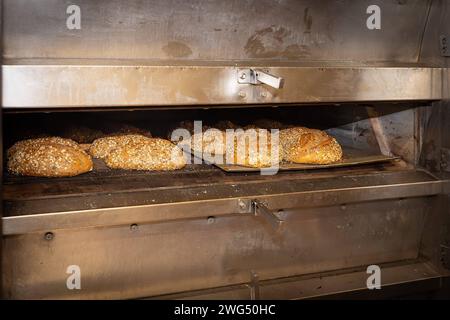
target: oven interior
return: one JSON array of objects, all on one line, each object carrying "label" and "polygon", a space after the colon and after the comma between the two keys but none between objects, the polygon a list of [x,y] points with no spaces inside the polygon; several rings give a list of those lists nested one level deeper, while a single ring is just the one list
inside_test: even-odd
[{"label": "oven interior", "polygon": [[[435,286],[440,272],[434,263],[442,257],[433,232],[440,223],[446,204],[439,196],[438,178],[427,169],[437,164],[427,161],[428,150],[427,139],[433,107],[430,103],[417,101],[412,103],[391,103],[180,109],[135,109],[10,112],[4,112],[4,152],[16,141],[45,134],[64,136],[67,129],[74,126],[87,127],[109,133],[116,124],[126,124],[150,131],[153,136],[167,137],[168,130],[183,120],[200,120],[208,125],[224,119],[245,127],[260,118],[325,130],[334,136],[340,144],[370,155],[388,154],[397,158],[391,161],[337,168],[290,171],[280,171],[275,175],[262,175],[258,172],[227,173],[210,164],[192,164],[181,170],[166,172],[111,170],[96,161],[93,172],[70,178],[38,178],[13,176],[5,171],[3,183],[4,242],[5,256],[3,267],[7,275],[19,271],[19,277],[6,277],[7,296],[16,297],[60,297],[68,294],[55,283],[44,290],[25,269],[15,269],[20,265],[35,265],[46,283],[56,276],[46,268],[60,268],[77,260],[88,270],[93,289],[82,296],[87,298],[138,297],[180,298],[185,297],[218,297],[251,298],[256,285],[260,298],[289,298],[336,294],[333,280],[357,290],[364,283],[365,266],[373,262],[383,266],[386,278],[393,283],[420,279],[417,291],[423,292],[423,286]],[[282,231],[278,230],[262,215],[252,209],[252,199],[264,199],[266,206],[286,223]],[[317,286],[316,280],[319,275],[331,283]],[[100,267],[113,282],[97,276]],[[17,285],[18,278],[29,283],[26,289]],[[41,246],[51,246],[51,251],[41,250]],[[130,291],[115,292],[119,288],[130,288]],[[41,262],[37,267],[30,258]]]},{"label": "oven interior", "polygon": [[[258,173],[227,173],[211,164],[190,164],[184,169],[171,172],[159,172],[116,170],[108,169],[100,160],[96,160],[93,172],[70,178],[39,178],[14,176],[4,171],[4,212],[10,216],[24,214],[60,211],[55,201],[49,201],[46,207],[26,206],[21,201],[38,197],[45,198],[64,197],[61,201],[65,210],[100,209],[103,205],[93,202],[77,203],[73,208],[68,204],[70,196],[85,194],[91,197],[96,193],[115,192],[127,192],[140,189],[144,185],[148,188],[183,188],[210,182],[213,177],[217,183],[241,183],[258,180],[271,181],[282,179],[313,179],[325,176],[339,176],[364,172],[365,174],[382,172],[420,169],[419,158],[421,153],[423,128],[419,122],[420,116],[431,106],[426,103],[415,102],[406,104],[392,103],[359,105],[355,104],[333,105],[256,107],[160,110],[69,111],[61,112],[17,112],[5,113],[4,152],[17,141],[40,136],[59,136],[68,137],[70,129],[79,127],[97,130],[109,135],[122,125],[127,125],[150,131],[153,137],[169,138],[171,131],[182,121],[200,121],[204,124],[212,126],[219,121],[228,120],[241,127],[252,124],[259,119],[267,119],[279,121],[285,125],[302,126],[324,130],[336,138],[344,150],[351,150],[350,158],[355,155],[391,155],[395,160],[380,163],[355,165],[339,168],[300,170],[289,172],[280,171],[277,175],[265,177]],[[120,203],[113,206],[126,205],[130,203]],[[195,196],[190,200],[196,200]]]}]

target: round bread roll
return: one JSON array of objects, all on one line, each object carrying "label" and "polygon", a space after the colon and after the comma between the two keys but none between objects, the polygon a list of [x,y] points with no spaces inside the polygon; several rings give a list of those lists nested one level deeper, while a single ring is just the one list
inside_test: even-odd
[{"label": "round bread roll", "polygon": [[52,144],[57,144],[71,147],[81,149],[80,145],[74,141],[70,139],[67,139],[59,137],[44,137],[40,138],[35,138],[23,140],[17,142],[11,147],[7,150],[7,156],[8,158],[14,154],[15,152],[24,148],[27,146],[33,145]]},{"label": "round bread roll", "polygon": [[73,140],[56,137],[49,137],[47,138],[29,139],[18,142],[9,149],[7,153],[8,160],[7,167],[9,172],[17,175],[46,177],[63,177],[74,176],[93,170],[93,163],[91,157]]},{"label": "round bread roll", "polygon": [[[178,129],[183,129],[187,130],[192,136],[195,132],[195,121],[193,120],[187,120],[179,122],[175,125],[171,126],[168,132],[167,137],[168,139],[173,141],[174,143],[178,142],[177,140],[178,136],[173,136],[174,131]],[[210,127],[202,123],[202,126],[201,131],[203,132],[209,129]]]},{"label": "round bread roll", "polygon": [[254,125],[261,128],[269,130],[274,129],[281,129],[287,126],[284,125],[284,124],[279,121],[263,118],[261,119],[259,119],[254,122]]},{"label": "round bread roll", "polygon": [[[239,165],[248,167],[259,168],[271,167],[280,164],[282,153],[282,147],[270,132],[264,129],[249,129],[242,131],[237,131],[234,143],[234,160],[231,164]],[[226,162],[230,164],[228,157]],[[227,147],[231,146],[227,143]]]},{"label": "round bread roll", "polygon": [[126,135],[132,135],[132,134],[145,136],[146,137],[151,138],[152,136],[151,132],[145,129],[144,129],[127,124],[121,124],[119,128],[115,133],[109,135],[109,136]]},{"label": "round bread roll", "polygon": [[320,130],[301,127],[295,127],[286,129],[280,131],[280,137],[279,137],[283,152],[282,151],[283,160],[296,163],[309,164],[328,164],[336,162],[342,159],[343,152],[341,147],[334,137],[329,136],[326,132]]},{"label": "round bread roll", "polygon": [[108,167],[116,169],[141,170],[174,170],[183,168],[186,164],[186,160],[183,151],[178,147],[167,140],[156,138],[147,138],[146,140],[136,141],[123,145],[119,145],[108,154],[104,159],[105,162]]},{"label": "round bread roll", "polygon": [[[205,155],[209,158],[209,156],[221,155],[225,154],[225,132],[202,124],[202,132],[198,133],[194,131],[194,121],[182,121],[175,126],[170,133],[168,138],[177,145],[187,152],[193,153],[201,157]],[[188,131],[189,135],[185,136],[186,133],[174,131],[178,129],[184,129]]]},{"label": "round bread roll", "polygon": [[184,151],[189,151],[185,146],[189,146],[191,148],[190,152],[195,153],[200,153],[204,155],[209,155],[213,156],[218,155],[224,155],[226,152],[226,133],[217,129],[213,128],[209,128],[197,137],[196,133],[188,139],[180,142],[179,146],[183,146]]},{"label": "round bread roll", "polygon": [[122,135],[110,136],[97,139],[91,144],[89,148],[89,152],[93,157],[103,159],[105,158],[115,149],[122,146],[126,146],[130,144],[145,141],[149,138],[139,134],[131,134],[129,135]]},{"label": "round bread roll", "polygon": [[226,131],[228,129],[237,129],[241,128],[241,127],[232,122],[228,120],[222,120],[218,122],[214,125],[214,128],[216,128],[222,131]]},{"label": "round bread roll", "polygon": [[229,135],[224,131],[216,128],[203,129],[202,135],[198,137],[194,135],[187,139],[180,141],[177,145],[185,150],[201,157],[208,162],[217,163],[223,163],[258,168],[272,167],[280,162],[281,158],[280,146],[277,139],[276,145],[272,145],[273,141],[271,133],[269,131],[252,126],[245,129],[237,129]]},{"label": "round bread roll", "polygon": [[81,144],[87,144],[91,143],[96,139],[103,137],[105,135],[102,131],[94,129],[89,128],[84,126],[68,126],[70,127],[66,128],[62,136],[66,138],[71,139]]}]

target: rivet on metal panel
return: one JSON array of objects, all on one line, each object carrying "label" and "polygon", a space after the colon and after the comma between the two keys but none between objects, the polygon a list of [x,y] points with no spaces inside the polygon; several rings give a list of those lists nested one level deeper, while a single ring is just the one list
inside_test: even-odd
[{"label": "rivet on metal panel", "polygon": [[239,97],[244,98],[246,97],[246,93],[242,91],[239,92]]},{"label": "rivet on metal panel", "polygon": [[207,224],[213,224],[215,221],[215,217],[213,216],[209,216],[207,219]]},{"label": "rivet on metal panel", "polygon": [[130,226],[130,230],[133,231],[137,231],[139,228],[137,224],[131,224]]},{"label": "rivet on metal panel", "polygon": [[440,38],[440,45],[441,55],[445,57],[450,57],[450,42],[446,35],[441,35]]},{"label": "rivet on metal panel", "polygon": [[47,232],[46,234],[45,232],[44,239],[48,241],[49,241],[53,239],[54,238],[54,234],[51,232]]}]

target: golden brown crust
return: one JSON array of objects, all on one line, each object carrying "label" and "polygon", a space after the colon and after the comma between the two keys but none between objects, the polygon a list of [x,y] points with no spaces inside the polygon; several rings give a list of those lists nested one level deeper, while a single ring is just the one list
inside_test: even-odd
[{"label": "golden brown crust", "polygon": [[282,145],[283,153],[283,160],[296,163],[313,164],[328,164],[336,162],[342,159],[342,149],[341,147],[334,137],[329,136],[326,132],[320,130],[301,127],[295,127],[293,128],[285,129],[280,131],[280,144]]},{"label": "golden brown crust", "polygon": [[119,147],[126,146],[130,144],[138,142],[145,141],[150,138],[137,134],[131,134],[129,135],[118,135],[105,137],[97,139],[93,142],[89,148],[89,152],[93,157],[103,159],[107,157],[113,150]]},{"label": "golden brown crust", "polygon": [[191,139],[186,141],[187,144],[191,143],[190,144],[192,151],[197,152],[203,152],[203,154],[207,154],[212,156],[217,155],[224,155],[226,152],[226,133],[215,128],[210,128],[203,132],[200,137],[195,136],[195,135],[191,137]]},{"label": "golden brown crust", "polygon": [[9,157],[13,155],[16,151],[27,146],[32,145],[48,144],[48,143],[64,145],[65,146],[70,146],[72,147],[81,149],[81,148],[78,143],[70,139],[63,138],[59,137],[53,137],[49,136],[51,137],[46,137],[29,139],[23,140],[16,142],[13,146],[8,149],[7,153],[7,157]]},{"label": "golden brown crust", "polygon": [[[245,166],[257,168],[271,167],[278,164],[281,159],[280,145],[276,141],[277,145],[272,146],[272,136],[269,131],[253,126],[248,126],[243,129],[238,128],[237,126],[228,121],[223,121],[217,125],[223,129],[203,127],[203,131],[201,136],[192,136],[188,139],[179,142],[178,145],[186,151],[202,156],[208,162],[223,161],[228,164]],[[188,130],[193,131],[193,126],[189,126],[189,122],[185,122],[180,125]],[[236,130],[229,133],[230,135],[226,134],[226,129]],[[216,156],[225,156],[217,160]]]},{"label": "golden brown crust", "polygon": [[[185,151],[197,154],[201,153],[213,156],[225,154],[225,132],[205,125],[203,125],[201,134],[194,131],[194,121],[182,121],[176,125],[170,133],[169,138],[174,143],[183,148]],[[172,136],[173,131],[178,129],[184,129],[188,131],[191,136],[183,137]]]},{"label": "golden brown crust", "polygon": [[[259,168],[271,167],[278,165],[281,160],[282,151],[282,147],[270,132],[264,129],[248,129],[243,131],[238,131],[234,143],[234,158],[231,164],[234,164],[248,167]],[[230,164],[229,159],[227,159],[228,163]]]},{"label": "golden brown crust", "polygon": [[46,138],[31,139],[20,141],[11,147],[8,151],[8,171],[17,175],[48,177],[65,177],[78,175],[92,170],[93,164],[91,157],[84,151],[80,147],[77,143],[71,140],[57,137],[50,137]]},{"label": "golden brown crust", "polygon": [[186,164],[186,161],[182,150],[167,140],[155,138],[147,138],[146,140],[136,141],[123,145],[118,146],[107,155],[104,160],[108,167],[116,169],[141,170],[174,170],[183,168]]}]

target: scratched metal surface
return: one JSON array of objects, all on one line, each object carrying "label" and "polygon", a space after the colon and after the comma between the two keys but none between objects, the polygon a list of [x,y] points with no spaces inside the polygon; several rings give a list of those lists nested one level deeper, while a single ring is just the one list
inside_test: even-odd
[{"label": "scratched metal surface", "polygon": [[4,12],[4,58],[66,59],[71,58],[104,59],[201,60],[232,61],[236,60],[267,61],[378,61],[417,62],[423,33],[426,24],[430,2],[421,0],[399,1],[384,0],[376,2],[382,8],[382,30],[370,30],[366,27],[367,7],[374,2],[367,0],[360,1],[344,0],[340,1],[288,0],[279,1],[259,0],[244,1],[156,0],[152,1],[136,0],[125,1],[117,0],[79,0],[75,3],[81,7],[81,30],[68,30],[66,26],[66,8],[73,2],[56,0],[3,0]]}]

